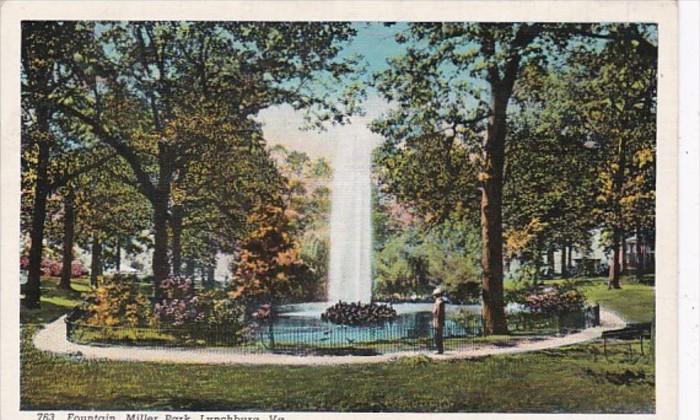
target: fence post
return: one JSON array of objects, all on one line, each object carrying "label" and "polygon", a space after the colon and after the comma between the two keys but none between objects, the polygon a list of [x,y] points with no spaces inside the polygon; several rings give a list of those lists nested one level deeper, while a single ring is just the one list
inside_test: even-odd
[{"label": "fence post", "polygon": [[69,321],[68,316],[65,320],[66,328],[66,337],[67,341],[72,342],[73,330],[73,325],[71,321]]},{"label": "fence post", "polygon": [[654,312],[654,316],[652,319],[651,327],[650,332],[650,355],[652,360],[655,360],[655,343],[656,339],[655,334],[655,310]]},{"label": "fence post", "polygon": [[607,337],[604,336],[603,338],[604,354],[607,361]]}]

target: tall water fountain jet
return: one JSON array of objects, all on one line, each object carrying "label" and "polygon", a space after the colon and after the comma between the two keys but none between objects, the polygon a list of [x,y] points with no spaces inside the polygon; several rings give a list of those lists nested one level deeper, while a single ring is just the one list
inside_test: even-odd
[{"label": "tall water fountain jet", "polygon": [[335,302],[341,300],[347,302],[370,302],[372,294],[371,261],[372,236],[371,225],[371,186],[370,175],[372,142],[355,137],[340,138],[333,163],[334,173],[332,191],[330,230],[330,263],[328,293],[328,301]]}]

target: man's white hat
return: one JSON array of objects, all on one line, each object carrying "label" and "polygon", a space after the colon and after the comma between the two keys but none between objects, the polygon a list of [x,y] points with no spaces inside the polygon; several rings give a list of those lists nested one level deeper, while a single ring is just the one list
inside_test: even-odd
[{"label": "man's white hat", "polygon": [[438,288],[435,288],[432,294],[432,296],[442,295],[443,293],[443,289],[440,287],[436,287]]}]

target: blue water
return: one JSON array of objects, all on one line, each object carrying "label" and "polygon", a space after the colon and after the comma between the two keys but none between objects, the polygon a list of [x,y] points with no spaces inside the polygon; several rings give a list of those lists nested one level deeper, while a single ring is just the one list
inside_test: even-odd
[{"label": "blue water", "polygon": [[[335,345],[342,344],[364,343],[381,341],[432,337],[431,323],[432,319],[432,304],[407,303],[392,305],[397,312],[397,317],[393,320],[370,326],[346,326],[334,324],[321,320],[321,314],[329,304],[325,302],[296,305],[288,305],[281,307],[273,326],[275,342],[300,343],[318,345],[326,343]],[[472,327],[469,331],[462,326],[447,317],[445,324],[445,336],[471,336],[478,332]],[[480,312],[480,305],[446,305],[446,313],[464,310],[477,314]]]}]

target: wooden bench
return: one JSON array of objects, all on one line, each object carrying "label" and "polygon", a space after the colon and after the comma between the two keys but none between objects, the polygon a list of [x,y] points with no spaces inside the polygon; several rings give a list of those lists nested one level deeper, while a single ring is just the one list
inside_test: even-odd
[{"label": "wooden bench", "polygon": [[607,348],[609,339],[626,340],[630,340],[639,338],[641,354],[644,355],[644,351],[643,346],[644,342],[644,338],[651,338],[652,334],[652,322],[642,323],[628,324],[623,328],[612,330],[604,331],[602,335],[604,347],[604,353],[607,358]]}]

